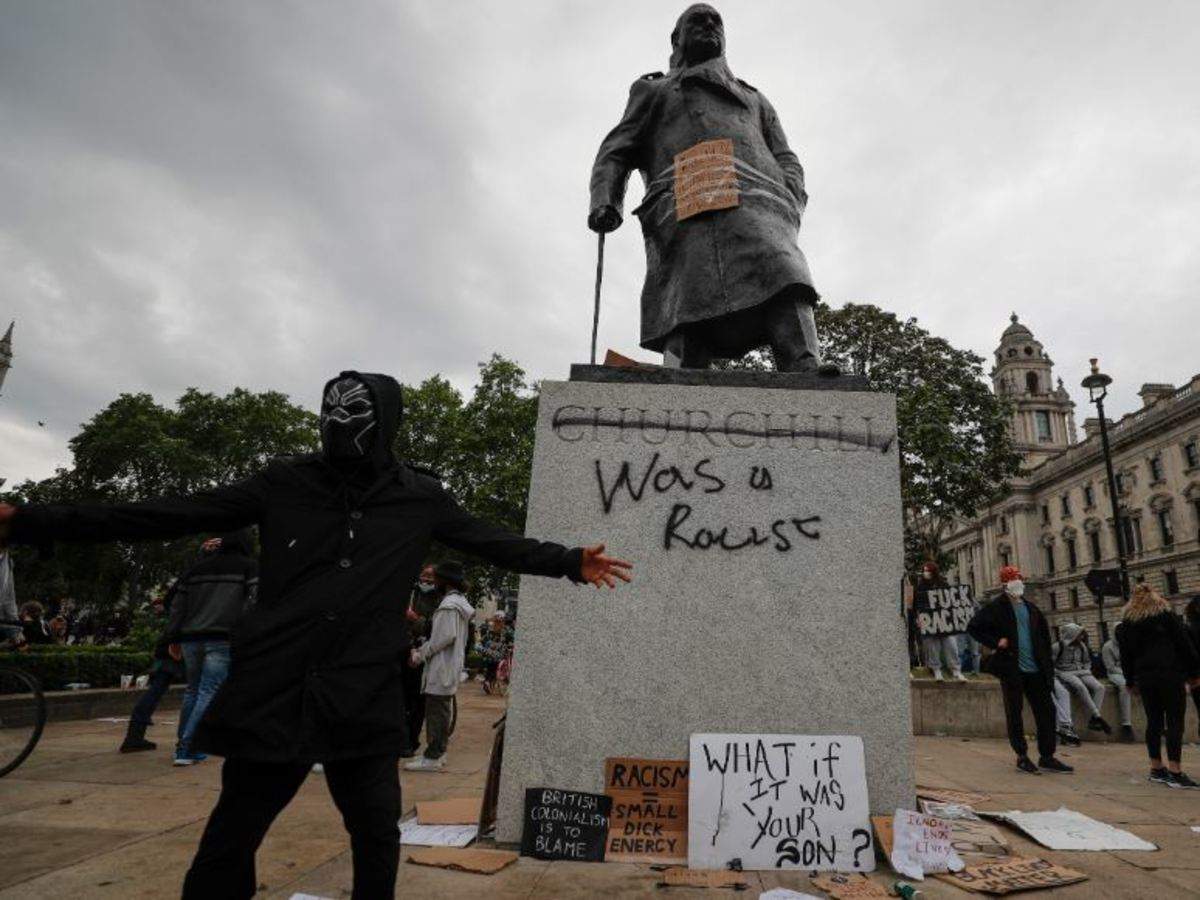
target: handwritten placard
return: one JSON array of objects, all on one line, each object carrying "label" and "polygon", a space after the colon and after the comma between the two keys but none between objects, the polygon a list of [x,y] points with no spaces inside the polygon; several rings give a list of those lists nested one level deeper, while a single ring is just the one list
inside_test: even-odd
[{"label": "handwritten placard", "polygon": [[707,211],[737,207],[740,201],[732,139],[718,139],[701,142],[674,156],[674,192],[677,222]]},{"label": "handwritten placard", "polygon": [[1002,895],[1022,891],[1051,888],[1087,880],[1088,876],[1081,872],[1038,858],[1032,859],[1016,857],[1009,857],[996,861],[969,865],[961,871],[953,874],[937,874],[936,877],[964,890],[995,895]]},{"label": "handwritten placard", "polygon": [[863,745],[859,736],[828,736],[760,734],[692,734],[690,744],[688,865],[700,869],[724,868],[736,858],[746,870],[789,868],[826,871],[873,871],[876,862],[870,825]]},{"label": "handwritten placard", "polygon": [[926,873],[960,871],[964,864],[955,851],[951,839],[951,830],[948,822],[934,816],[909,810],[897,809],[893,821],[893,845],[889,857],[893,869],[906,877],[921,880]]},{"label": "handwritten placard", "polygon": [[526,789],[521,849],[523,855],[545,860],[601,861],[605,859],[605,843],[608,832],[612,799],[608,796],[548,788]]},{"label": "handwritten placard", "polygon": [[964,633],[976,610],[976,606],[968,584],[929,589],[931,590],[917,595],[917,604],[914,609],[917,626],[921,636],[937,636]]},{"label": "handwritten placard", "polygon": [[605,858],[610,861],[679,862],[687,860],[687,841],[688,761],[627,758],[608,758],[605,762],[605,795],[612,798],[612,810]]}]

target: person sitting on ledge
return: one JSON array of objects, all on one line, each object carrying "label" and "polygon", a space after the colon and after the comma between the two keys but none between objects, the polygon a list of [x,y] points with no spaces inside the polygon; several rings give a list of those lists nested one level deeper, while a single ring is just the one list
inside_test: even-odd
[{"label": "person sitting on ledge", "polygon": [[[1051,697],[1053,673],[1049,628],[1044,616],[1038,608],[1023,598],[1024,586],[1020,570],[1013,566],[1006,566],[998,573],[1005,592],[978,610],[968,625],[968,633],[982,645],[994,651],[982,666],[1001,681],[1009,740],[1017,756],[1017,768],[1027,773],[1038,774],[1039,770],[1068,773],[1074,769],[1055,758],[1056,742],[1054,712]],[[1035,719],[1039,759],[1037,766],[1029,759],[1022,718],[1023,699],[1027,699]]]},{"label": "person sitting on ledge", "polygon": [[1052,646],[1056,677],[1083,702],[1089,713],[1088,730],[1111,734],[1111,728],[1101,714],[1105,688],[1091,672],[1091,657],[1086,630],[1076,623],[1066,623],[1060,629],[1061,639]]}]

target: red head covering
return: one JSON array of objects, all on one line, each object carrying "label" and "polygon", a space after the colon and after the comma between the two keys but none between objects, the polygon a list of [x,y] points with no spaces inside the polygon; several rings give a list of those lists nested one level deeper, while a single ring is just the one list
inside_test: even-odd
[{"label": "red head covering", "polygon": [[1009,565],[1001,568],[999,574],[999,578],[1002,585],[1014,580],[1023,580],[1023,576],[1018,567]]}]

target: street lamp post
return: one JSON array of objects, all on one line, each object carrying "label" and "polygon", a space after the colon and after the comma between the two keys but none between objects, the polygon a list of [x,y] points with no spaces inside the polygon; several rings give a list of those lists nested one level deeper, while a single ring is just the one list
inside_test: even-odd
[{"label": "street lamp post", "polygon": [[[1103,403],[1107,395],[1107,387],[1112,381],[1111,377],[1099,371],[1097,358],[1090,359],[1091,373],[1082,382],[1082,386],[1088,389],[1090,401],[1096,405],[1099,419],[1099,428],[1113,518],[1120,580],[1123,601],[1129,601],[1129,586],[1126,556],[1117,490]],[[1099,598],[1101,624],[1103,622],[1103,594]]]}]

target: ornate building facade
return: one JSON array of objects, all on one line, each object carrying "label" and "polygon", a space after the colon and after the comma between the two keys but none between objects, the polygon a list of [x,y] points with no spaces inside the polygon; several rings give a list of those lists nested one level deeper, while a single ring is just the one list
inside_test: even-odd
[{"label": "ornate building facade", "polygon": [[[943,546],[955,559],[950,578],[971,585],[978,598],[999,589],[998,568],[1011,563],[1022,569],[1031,599],[1046,613],[1052,628],[1074,621],[1088,629],[1095,648],[1119,618],[1120,599],[1107,598],[1102,609],[1083,582],[1090,569],[1117,567],[1117,545],[1096,418],[1084,420],[1082,441],[1077,437],[1073,404],[1060,379],[1053,384],[1053,363],[1030,330],[1014,316],[996,351],[992,377],[995,391],[1010,400],[1014,408],[1010,434],[1025,460],[1025,473],[1011,483],[1011,494],[970,518],[957,521]],[[1144,580],[1156,587],[1181,610],[1191,596],[1200,594],[1200,374],[1185,385],[1145,384],[1141,388],[1142,408],[1109,425],[1109,437],[1117,479],[1122,529],[1131,581]]]}]

